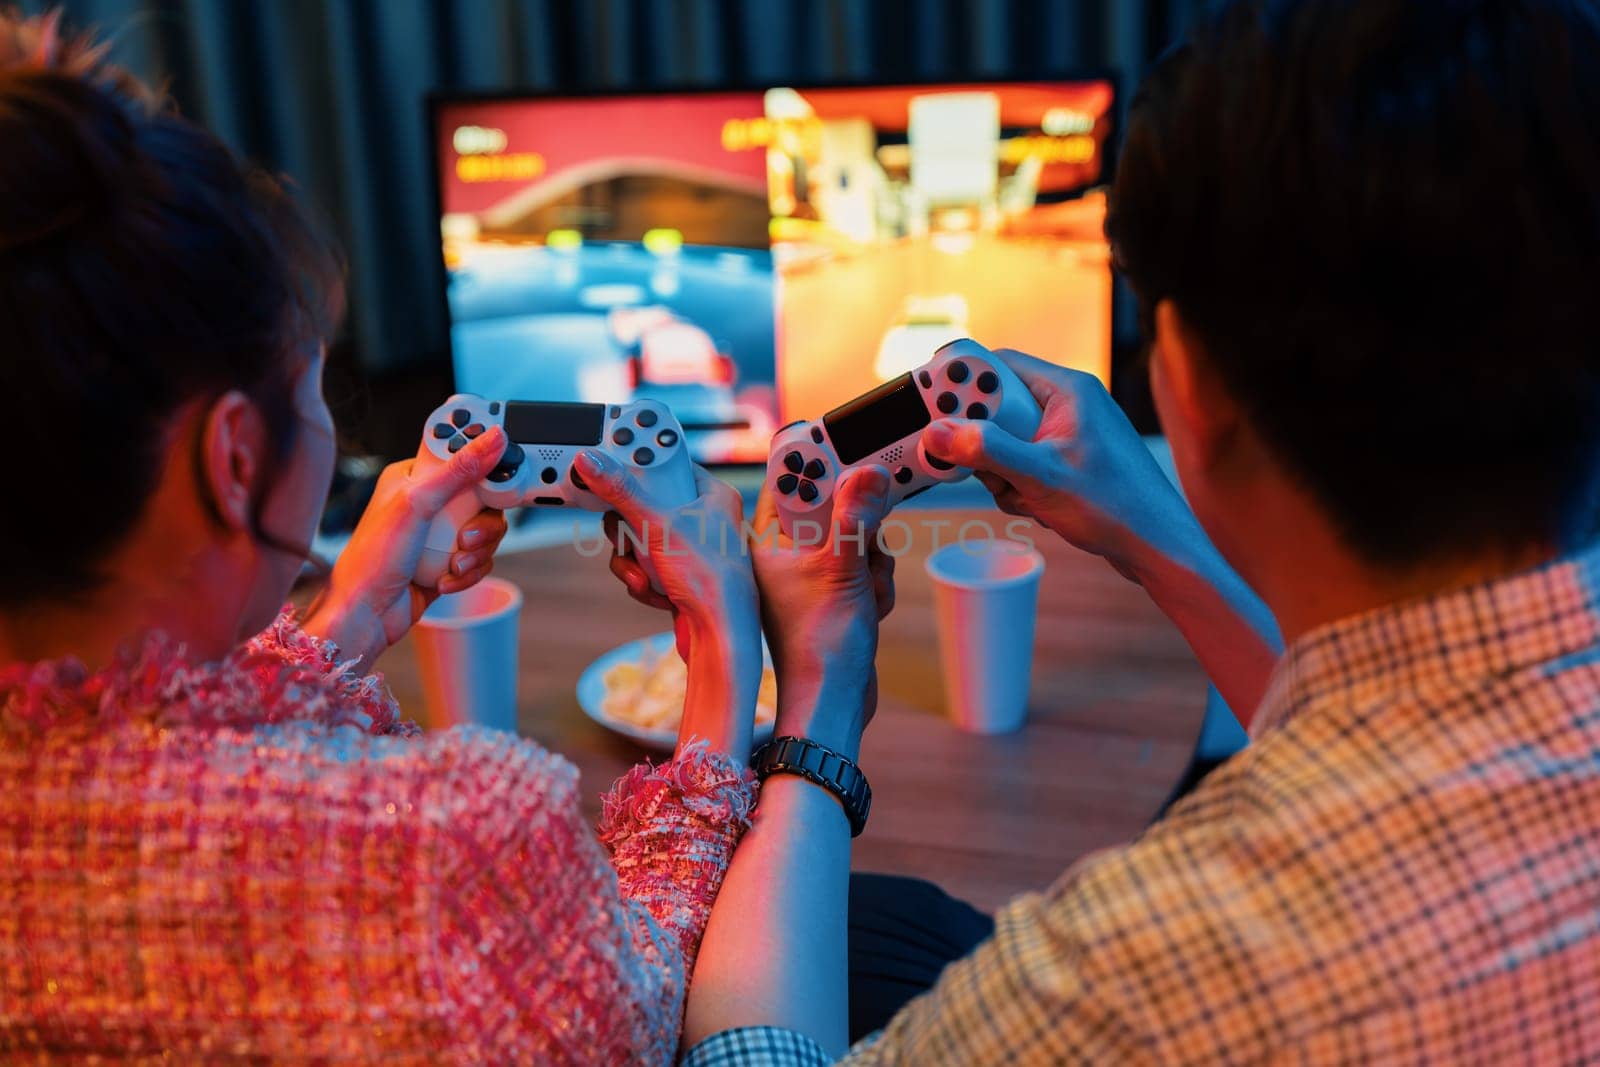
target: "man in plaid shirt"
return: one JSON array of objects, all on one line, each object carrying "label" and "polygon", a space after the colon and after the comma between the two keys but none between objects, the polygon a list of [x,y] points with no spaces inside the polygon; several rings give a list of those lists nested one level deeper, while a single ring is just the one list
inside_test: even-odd
[{"label": "man in plaid shirt", "polygon": [[[1152,388],[1193,513],[1168,493],[1120,414],[1092,380],[1015,354],[1007,356],[1046,410],[1035,442],[953,419],[929,431],[931,447],[983,477],[1003,509],[1033,517],[1138,580],[1184,631],[1234,708],[1253,708],[1253,742],[1133,844],[1083,858],[1046,891],[1022,896],[999,913],[995,935],[854,1050],[845,1063],[1600,1063],[1600,548],[1594,547],[1600,483],[1600,335],[1591,319],[1600,285],[1600,12],[1589,0],[1234,0],[1159,64],[1134,105],[1107,228],[1150,335]],[[828,850],[843,820],[810,829],[808,863],[787,868],[758,820],[748,867],[783,871],[783,879],[731,874],[716,911],[765,906],[739,933],[763,946],[738,962],[713,925],[690,993],[687,1064],[826,1064],[844,1053],[828,907],[841,906]],[[1288,647],[1274,656],[1273,619]]]}]

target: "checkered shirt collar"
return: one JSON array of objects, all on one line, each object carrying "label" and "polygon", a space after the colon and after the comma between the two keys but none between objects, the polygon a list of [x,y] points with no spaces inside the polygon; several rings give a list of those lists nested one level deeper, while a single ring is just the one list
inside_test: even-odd
[{"label": "checkered shirt collar", "polygon": [[1252,726],[1252,734],[1259,738],[1313,707],[1347,706],[1399,690],[1417,692],[1510,673],[1524,666],[1561,658],[1600,641],[1600,542],[1575,555],[1558,559],[1535,569],[1433,597],[1380,608],[1315,628],[1291,645],[1275,669]]}]

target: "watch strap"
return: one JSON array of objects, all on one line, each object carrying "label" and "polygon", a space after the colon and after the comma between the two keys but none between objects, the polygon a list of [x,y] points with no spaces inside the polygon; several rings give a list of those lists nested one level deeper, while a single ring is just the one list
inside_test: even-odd
[{"label": "watch strap", "polygon": [[839,800],[850,822],[852,837],[859,836],[865,826],[871,807],[872,791],[866,777],[855,762],[837,752],[809,739],[795,736],[779,736],[758,748],[750,767],[760,781],[776,773],[795,774],[827,790]]}]

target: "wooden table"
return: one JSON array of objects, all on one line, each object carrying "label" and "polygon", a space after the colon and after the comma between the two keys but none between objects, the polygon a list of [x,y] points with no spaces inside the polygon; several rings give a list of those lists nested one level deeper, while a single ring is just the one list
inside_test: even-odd
[{"label": "wooden table", "polygon": [[[983,908],[992,909],[1022,890],[1044,887],[1079,855],[1128,839],[1146,825],[1177,780],[1195,744],[1205,704],[1206,680],[1180,636],[1138,589],[1104,564],[1036,528],[1032,537],[1047,560],[1040,597],[1029,726],[1017,734],[986,739],[957,731],[945,721],[930,582],[923,566],[933,537],[921,523],[912,550],[897,563],[897,609],[883,626],[879,656],[880,702],[861,755],[875,792],[872,820],[854,849],[855,868],[923,876]],[[667,628],[666,616],[630,601],[599,559],[585,559],[569,546],[503,556],[495,573],[521,584],[526,594],[521,624],[520,731],[578,765],[591,816],[604,789],[644,754],[637,746],[591,722],[578,707],[573,689],[583,668],[608,648]],[[422,718],[421,691],[409,638],[387,653],[380,664],[403,708]],[[1001,519],[997,513],[920,512],[918,518],[950,519],[944,539],[969,518]]]}]

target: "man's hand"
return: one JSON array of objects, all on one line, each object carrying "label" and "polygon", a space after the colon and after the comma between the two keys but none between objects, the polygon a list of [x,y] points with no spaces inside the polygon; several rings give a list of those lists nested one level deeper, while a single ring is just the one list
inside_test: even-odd
[{"label": "man's hand", "polygon": [[874,665],[880,620],[892,610],[894,558],[876,549],[877,531],[888,509],[889,471],[877,465],[853,470],[841,481],[834,507],[834,525],[844,538],[829,537],[815,546],[798,546],[780,532],[775,501],[765,488],[757,504],[753,552],[764,624],[778,679],[777,733],[806,736],[854,758],[864,729],[876,707],[877,680]]},{"label": "man's hand", "polygon": [[1190,510],[1153,459],[1137,432],[1097,378],[1008,349],[995,352],[1029,388],[1041,407],[1041,422],[1032,442],[1020,440],[990,422],[950,418],[938,420],[924,432],[924,444],[933,455],[974,470],[1004,512],[1036,520],[1077,547],[1103,557],[1127,577],[1136,577],[1152,548],[1160,552],[1172,531],[1197,529]]}]

